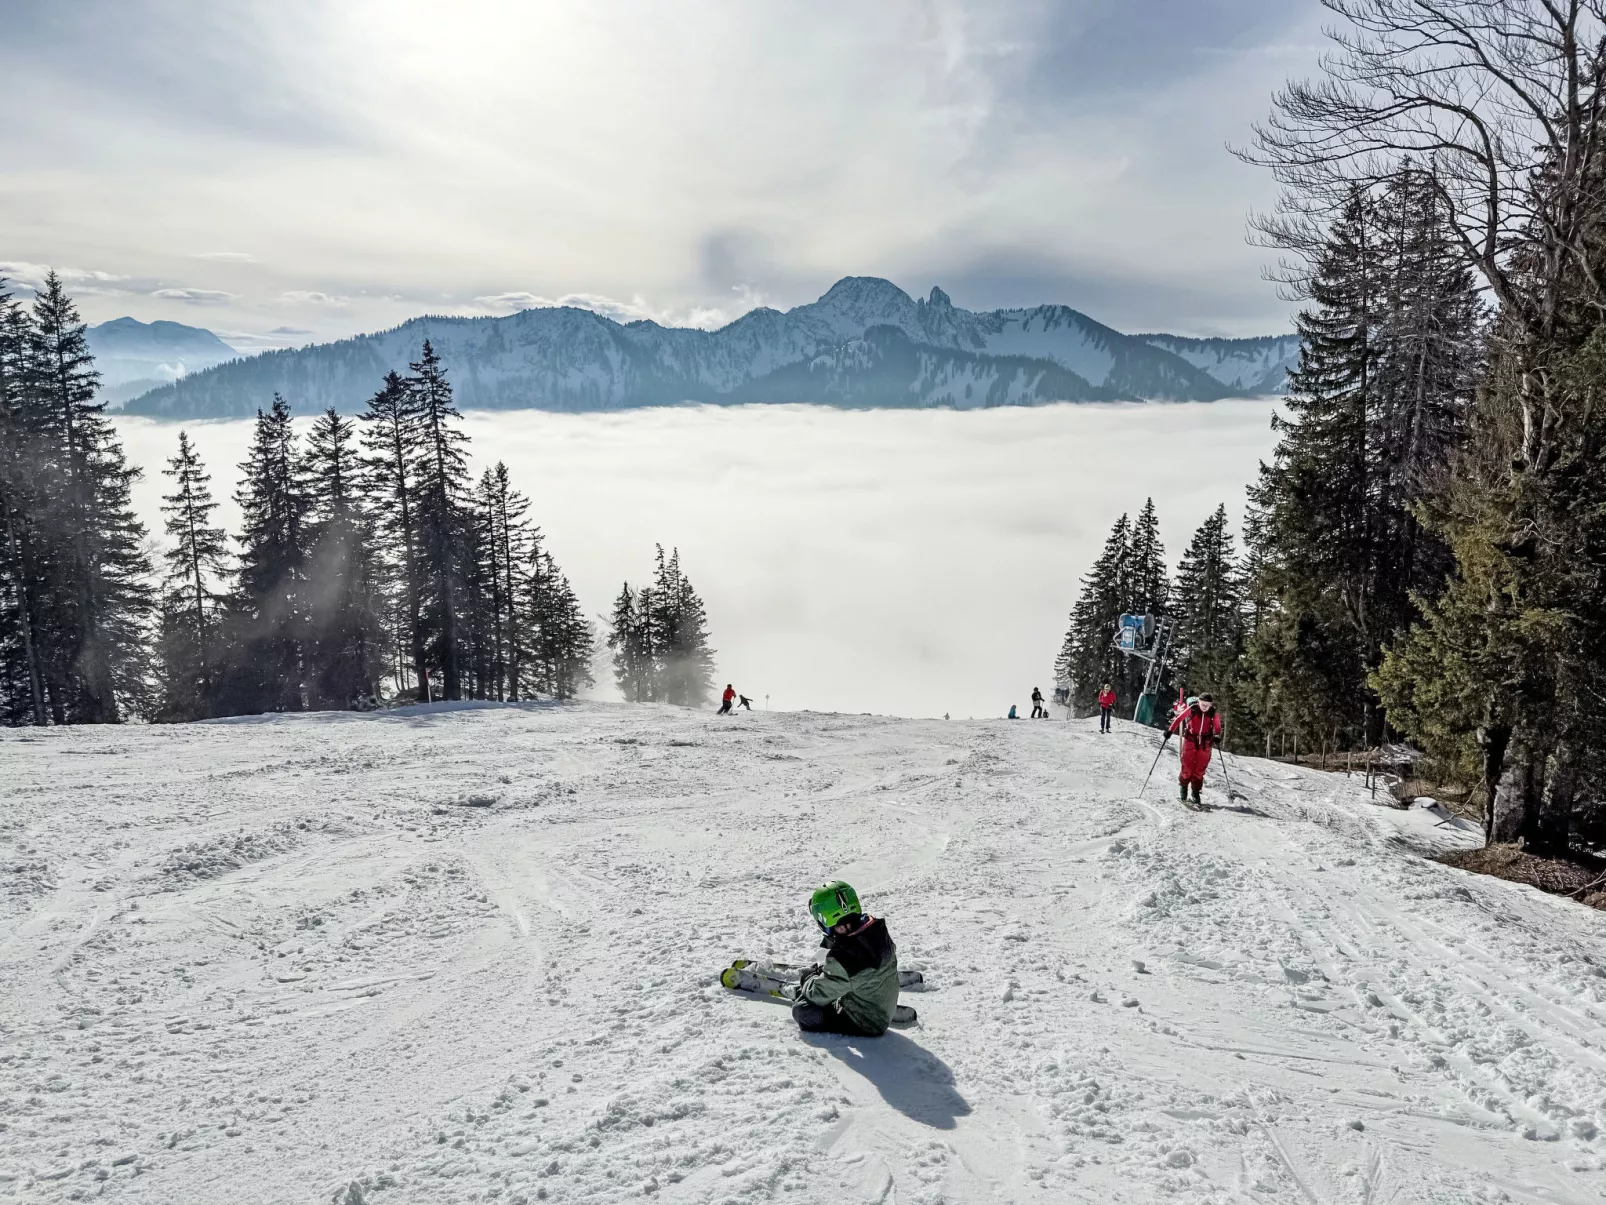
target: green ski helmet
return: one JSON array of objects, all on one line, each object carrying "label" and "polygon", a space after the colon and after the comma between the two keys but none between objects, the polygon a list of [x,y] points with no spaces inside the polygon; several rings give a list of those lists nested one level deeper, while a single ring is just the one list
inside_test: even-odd
[{"label": "green ski helmet", "polygon": [[833,880],[816,889],[810,897],[809,911],[823,931],[829,931],[844,918],[861,914],[862,908],[855,890],[848,884],[839,880]]}]

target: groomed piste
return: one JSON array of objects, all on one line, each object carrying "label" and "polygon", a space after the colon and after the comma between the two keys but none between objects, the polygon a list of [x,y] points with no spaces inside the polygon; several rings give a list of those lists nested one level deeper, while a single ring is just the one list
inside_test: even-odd
[{"label": "groomed piste", "polygon": [[[1172,753],[1137,799],[1158,736],[1127,725],[1101,737],[1096,722],[951,722],[762,712],[724,719],[662,706],[532,704],[276,717],[192,725],[6,731],[0,750],[0,1201],[452,1203],[457,1202],[1065,1202],[1334,1203],[1599,1202],[1606,1191],[1606,915],[1429,861],[1424,853],[1479,843],[1477,829],[1434,810],[1376,806],[1358,779],[1233,758],[1235,803],[1213,778],[1199,815],[1177,806]],[[848,880],[892,930],[903,967],[924,971],[917,1027],[873,1040],[799,1035],[785,1007],[723,991],[716,976],[735,956],[812,961],[809,889],[830,877]]]}]

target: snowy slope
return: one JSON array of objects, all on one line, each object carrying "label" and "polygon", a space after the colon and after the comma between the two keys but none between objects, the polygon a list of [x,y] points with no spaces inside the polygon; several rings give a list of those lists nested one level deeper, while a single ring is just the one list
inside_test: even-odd
[{"label": "snowy slope", "polygon": [[[447,361],[460,406],[487,409],[532,407],[560,411],[590,411],[688,402],[776,401],[759,387],[776,376],[794,383],[810,381],[811,364],[866,338],[871,329],[893,329],[935,359],[957,355],[998,361],[949,369],[978,382],[1020,381],[1000,389],[1039,401],[1160,400],[1214,401],[1247,390],[1240,370],[1230,384],[1204,364],[1155,342],[1170,336],[1129,337],[1063,305],[975,313],[955,306],[938,287],[918,301],[884,278],[846,277],[817,300],[786,311],[759,308],[716,331],[666,327],[650,321],[623,323],[573,307],[532,309],[502,318],[423,317],[387,331],[330,344],[270,352],[174,382],[136,399],[130,412],[165,417],[249,417],[278,391],[300,411],[329,407],[358,411],[389,370],[404,371],[428,337]],[[854,374],[848,353],[846,384],[831,395],[788,396],[788,400],[831,403],[849,392],[860,406],[954,405],[939,372],[892,384],[880,373]],[[1050,388],[1034,391],[1021,374],[1020,360],[1039,361],[1063,371]]]},{"label": "snowy slope", "polygon": [[[938,723],[806,714],[710,714],[602,704],[261,719],[179,727],[0,733],[0,1201],[251,1202],[811,1202],[1584,1203],[1606,1196],[1606,998],[1599,913],[1424,861],[1416,850],[1473,843],[1477,835],[1434,816],[1374,808],[1355,780],[1248,760],[1234,762],[1243,805],[1197,816],[1169,802],[1169,757],[1146,803],[1133,797],[1153,752],[1152,733],[1074,723]],[[849,878],[890,922],[904,965],[926,970],[920,1027],[873,1041],[799,1037],[783,1008],[722,993],[711,978],[734,953],[810,958],[806,889],[832,874]]]}]

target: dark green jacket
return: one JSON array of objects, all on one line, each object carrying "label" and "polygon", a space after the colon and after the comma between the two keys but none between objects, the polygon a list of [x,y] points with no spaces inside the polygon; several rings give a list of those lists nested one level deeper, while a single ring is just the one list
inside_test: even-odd
[{"label": "dark green jacket", "polygon": [[834,1006],[853,1029],[867,1036],[879,1036],[887,1029],[898,1003],[899,983],[896,948],[882,920],[872,918],[858,930],[846,936],[828,935],[823,944],[830,951],[821,970],[805,981],[801,995],[804,1000],[820,1006]]}]

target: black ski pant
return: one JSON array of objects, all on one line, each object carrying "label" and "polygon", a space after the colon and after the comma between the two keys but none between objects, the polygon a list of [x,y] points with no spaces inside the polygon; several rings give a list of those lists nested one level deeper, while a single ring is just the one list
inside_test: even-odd
[{"label": "black ski pant", "polygon": [[1112,708],[1105,707],[1101,709],[1100,720],[1100,732],[1109,732],[1111,729],[1111,724]]},{"label": "black ski pant", "polygon": [[822,1006],[800,999],[792,1005],[792,1015],[801,1030],[805,1032],[827,1033],[854,1036],[875,1037],[881,1035],[867,1033],[853,1024],[850,1018],[832,1006]]},{"label": "black ski pant", "polygon": [[724,699],[717,714],[726,714],[731,712],[732,706],[732,701],[728,699]]}]

